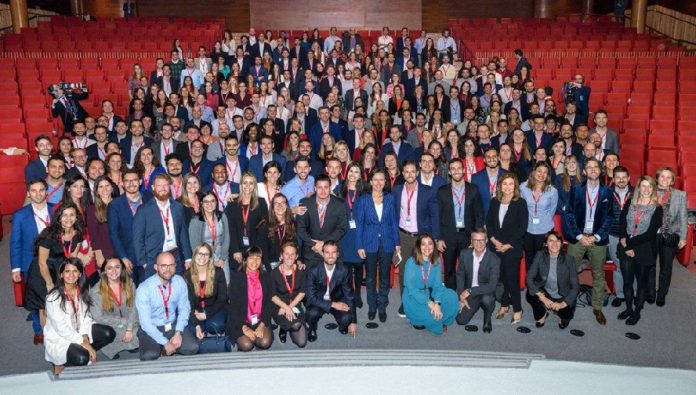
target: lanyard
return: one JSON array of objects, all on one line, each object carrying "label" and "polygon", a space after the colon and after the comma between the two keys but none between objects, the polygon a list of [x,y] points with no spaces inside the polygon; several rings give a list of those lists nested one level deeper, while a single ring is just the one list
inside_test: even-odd
[{"label": "lanyard", "polygon": [[[131,200],[127,198],[126,200],[133,215],[135,215],[138,207],[141,205],[141,201],[140,200],[133,202],[131,202]],[[135,204],[130,204],[133,203]]]},{"label": "lanyard", "polygon": [[52,190],[52,191],[48,193],[46,197],[46,201],[49,201],[52,196],[58,192],[58,191],[63,189],[64,183],[62,182],[57,186]]},{"label": "lanyard", "polygon": [[328,203],[323,205],[318,202],[317,201],[317,206],[319,221],[319,227],[323,229],[325,217],[327,209]]},{"label": "lanyard", "polygon": [[424,286],[424,288],[428,288],[428,286],[427,285],[430,274],[432,267],[433,266],[429,264],[427,276],[426,275],[424,267],[425,263],[425,261],[421,266],[421,274]]},{"label": "lanyard", "polygon": [[46,227],[48,227],[50,224],[50,216],[47,215],[46,219],[45,219],[38,215],[39,214],[35,211],[33,211],[34,216]]},{"label": "lanyard", "polygon": [[289,294],[292,299],[294,293],[296,269],[294,268],[293,267],[291,278],[292,284],[290,284],[287,280],[287,276],[283,273],[282,272],[282,277],[283,279]]},{"label": "lanyard", "polygon": [[229,180],[225,185],[226,187],[222,196],[218,193],[216,184],[215,186],[214,184],[212,190],[219,204],[220,210],[224,210],[225,206],[226,206],[227,196],[230,192],[231,187],[230,189]]},{"label": "lanyard", "polygon": [[396,180],[397,178],[396,176],[394,177],[393,178],[390,174],[389,178],[390,182],[390,187],[393,188]]},{"label": "lanyard", "polygon": [[634,214],[633,221],[634,225],[632,233],[633,236],[636,236],[638,230],[638,226],[642,219],[645,215],[647,213],[648,209],[642,210],[642,212],[636,208],[634,212]]},{"label": "lanyard", "polygon": [[169,220],[170,218],[169,209],[166,210],[166,217],[163,211],[158,207],[159,212],[162,219],[165,225],[166,233],[167,236],[169,236]]},{"label": "lanyard", "polygon": [[409,217],[410,219],[411,213],[411,201],[417,189],[417,187],[416,185],[410,193],[409,193],[407,187],[404,187],[407,193],[407,217]]},{"label": "lanyard", "polygon": [[247,233],[247,225],[250,209],[251,204],[247,205],[246,206],[246,211],[245,209],[245,205],[241,204],[240,205],[240,210],[241,208],[243,222],[244,228],[244,234],[246,237]]},{"label": "lanyard", "polygon": [[586,190],[586,199],[590,209],[588,215],[588,217],[591,221],[594,217],[593,213],[593,209],[597,204],[599,196],[599,189],[597,192],[593,200],[591,197],[589,191],[589,186]]},{"label": "lanyard", "polygon": [[662,206],[669,200],[671,195],[672,189],[670,188],[664,192],[663,197],[659,200],[661,206]]},{"label": "lanyard", "polygon": [[537,195],[533,190],[532,193],[532,198],[534,202],[534,216],[536,217],[538,214],[538,204],[541,199],[541,198],[543,195],[543,193],[538,194],[538,197]]},{"label": "lanyard", "polygon": [[490,175],[489,178],[489,188],[490,196],[493,197],[495,192],[497,181],[497,177],[496,175],[495,179],[490,179]]},{"label": "lanyard", "polygon": [[205,298],[205,292],[206,280],[200,280],[199,283],[199,289],[200,307],[204,310],[206,305]]},{"label": "lanyard", "polygon": [[65,243],[64,241],[62,245],[65,258],[70,258],[71,253],[73,249],[72,247],[73,245],[73,233],[71,232],[70,236],[70,240],[68,248],[65,248]]},{"label": "lanyard", "polygon": [[[286,229],[285,225],[280,225],[276,230],[276,232],[278,236],[278,240],[279,244],[282,244],[285,240],[286,233],[287,229]],[[281,229],[282,227],[282,231],[281,233]]]},{"label": "lanyard", "polygon": [[348,164],[347,162],[343,163],[342,161],[342,168],[340,172],[340,178],[342,181],[346,179],[348,168]]},{"label": "lanyard", "polygon": [[458,218],[462,218],[463,212],[463,208],[465,200],[465,187],[462,187],[462,189],[461,196],[458,196],[455,191],[454,187],[452,187],[452,193],[454,198],[456,202],[459,207]]},{"label": "lanyard", "polygon": [[174,182],[172,182],[172,187],[171,185],[173,196],[176,199],[178,199],[181,195],[183,184],[183,180],[182,180],[177,187]]},{"label": "lanyard", "polygon": [[614,193],[614,197],[617,202],[619,205],[622,211],[626,203],[630,198],[631,193],[629,192],[631,191],[627,191],[625,195],[623,200],[621,200],[619,194],[615,192]]},{"label": "lanyard", "polygon": [[106,158],[106,154],[105,149],[102,148],[97,145],[98,154],[100,158],[100,159],[104,160]]},{"label": "lanyard", "polygon": [[109,289],[113,298],[119,309],[119,314],[120,318],[123,318],[123,314],[121,308],[123,300],[122,287],[121,283],[119,281],[118,288],[118,294],[114,293],[113,289],[110,286]]},{"label": "lanyard", "polygon": [[233,168],[230,164],[230,160],[226,160],[226,165],[228,172],[230,175],[228,179],[230,181],[234,181],[235,176],[239,167],[239,161],[237,160],[234,161],[235,166]]},{"label": "lanyard", "polygon": [[[213,249],[215,248],[217,232],[217,225],[216,221],[210,221],[206,220],[206,223],[209,229],[211,234],[212,244]],[[215,214],[213,212],[213,220]]]},{"label": "lanyard", "polygon": [[171,152],[170,148],[169,150],[169,145],[164,143],[164,141],[162,141],[162,147],[165,154],[165,159]]},{"label": "lanyard", "polygon": [[158,288],[160,292],[164,307],[166,320],[167,319],[169,318],[169,301],[171,297],[172,291],[172,285],[170,282],[168,289],[168,294],[166,298],[165,297],[162,285],[159,285]]},{"label": "lanyard", "polygon": [[80,326],[79,316],[80,296],[80,292],[79,288],[76,284],[75,286],[76,292],[76,297],[74,301],[69,291],[65,292],[67,298],[71,305],[72,306],[75,318],[76,330],[80,331],[79,330]]},{"label": "lanyard", "polygon": [[143,185],[144,189],[148,189],[150,184],[150,180],[153,172],[154,172],[154,167],[148,172],[147,170],[143,175]]}]

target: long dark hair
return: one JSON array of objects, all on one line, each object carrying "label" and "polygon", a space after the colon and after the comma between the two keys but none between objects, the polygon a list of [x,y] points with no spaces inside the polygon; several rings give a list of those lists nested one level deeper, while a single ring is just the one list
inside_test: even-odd
[{"label": "long dark hair", "polygon": [[[351,162],[348,166],[346,171],[346,175],[349,173],[351,168],[355,167],[360,170],[361,175],[356,182],[355,189],[355,193],[358,197],[363,194],[366,188],[366,184],[362,177],[362,169],[361,165],[355,162]],[[348,182],[344,181],[341,189],[340,196],[348,199]],[[365,148],[369,146],[375,147],[369,142]]]},{"label": "long dark hair", "polygon": [[[267,216],[268,236],[270,240],[274,240],[278,238],[277,231],[280,225],[276,217],[273,209],[276,199],[282,198],[285,199],[287,207],[284,220],[285,232],[285,240],[293,241],[296,237],[296,226],[293,215],[289,206],[287,197],[283,194],[279,192],[274,195],[269,204],[268,217]],[[280,240],[276,240],[278,243],[283,242]]]},{"label": "long dark hair", "polygon": [[86,305],[88,310],[92,305],[92,300],[89,293],[89,285],[85,276],[83,264],[78,258],[68,258],[60,265],[58,273],[58,278],[55,286],[49,293],[57,292],[60,302],[60,306],[63,311],[67,313],[66,306],[66,302],[68,298],[66,295],[64,279],[62,279],[61,275],[65,270],[67,265],[72,265],[77,268],[81,275],[78,281],[77,285],[80,292],[80,297],[82,301]]},{"label": "long dark hair", "polygon": [[[87,196],[90,194],[89,187],[89,183],[83,178],[79,176],[76,176],[69,179],[65,182],[63,197],[63,205],[69,203],[75,204],[79,214],[84,215],[86,209],[88,205],[88,200]],[[72,186],[79,181],[83,182],[85,186],[83,195],[81,199],[77,202],[73,201],[69,191]],[[79,208],[77,207],[79,204]]]},{"label": "long dark hair", "polygon": [[221,219],[222,213],[218,208],[218,203],[217,196],[213,193],[212,189],[209,191],[199,195],[200,208],[197,216],[200,221],[205,223],[206,219],[203,208],[203,200],[208,196],[212,196],[216,199],[215,202],[214,216],[215,216],[217,222]]},{"label": "long dark hair", "polygon": [[45,228],[37,238],[35,242],[35,250],[37,250],[41,240],[50,239],[62,244],[62,235],[63,237],[61,219],[64,212],[68,209],[72,209],[76,211],[76,221],[74,225],[75,237],[80,240],[82,239],[84,233],[85,225],[78,209],[74,203],[64,203],[59,206],[54,214],[48,227]]},{"label": "long dark hair", "polygon": [[109,288],[109,283],[105,268],[108,262],[113,260],[119,262],[121,269],[121,273],[119,281],[126,296],[126,307],[133,307],[135,302],[135,296],[133,284],[124,262],[119,257],[113,257],[105,260],[103,266],[104,270],[100,276],[99,287],[102,299],[102,307],[103,311],[114,312],[114,302],[112,294]]}]

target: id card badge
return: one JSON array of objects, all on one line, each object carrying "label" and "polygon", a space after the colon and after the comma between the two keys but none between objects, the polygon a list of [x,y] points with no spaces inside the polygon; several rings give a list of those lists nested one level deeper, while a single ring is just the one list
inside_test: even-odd
[{"label": "id card badge", "polygon": [[356,224],[355,220],[350,220],[349,223],[349,228],[352,229],[356,229]]},{"label": "id card badge", "polygon": [[410,215],[409,217],[408,215],[405,219],[406,224],[407,223],[410,223],[411,221]]},{"label": "id card badge", "polygon": [[540,224],[540,218],[536,217],[535,216],[532,220],[532,222],[535,226],[536,225]]},{"label": "id card badge", "polygon": [[250,245],[250,244],[248,236],[243,236],[243,246],[245,247],[249,247]]},{"label": "id card badge", "polygon": [[172,324],[170,323],[165,323],[164,326],[164,331],[167,332],[171,331],[172,329]]},{"label": "id card badge", "polygon": [[253,325],[257,325],[259,321],[257,316],[256,314],[252,314],[250,318],[250,323],[253,327]]},{"label": "id card badge", "polygon": [[457,220],[456,223],[456,227],[459,228],[464,228],[464,221],[462,220]]},{"label": "id card badge", "polygon": [[328,295],[324,295],[323,299],[326,301],[330,301],[330,296]]}]

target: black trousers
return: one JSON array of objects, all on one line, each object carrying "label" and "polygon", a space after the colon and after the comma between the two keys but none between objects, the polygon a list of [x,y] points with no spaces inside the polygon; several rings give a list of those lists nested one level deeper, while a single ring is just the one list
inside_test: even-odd
[{"label": "black trousers", "polygon": [[[634,309],[638,311],[642,309],[651,289],[654,291],[654,277],[652,284],[650,281],[650,275],[655,271],[655,264],[650,264],[651,260],[649,258],[644,260],[634,259],[625,259],[620,262],[621,269],[624,280],[624,284],[623,288],[627,309]],[[633,284],[635,279],[637,286],[637,292],[634,294]]]},{"label": "black trousers", "polygon": [[[149,360],[155,360],[160,357],[164,346],[158,343],[141,328],[139,328],[137,335],[139,340],[140,350],[140,360],[144,361]],[[198,353],[199,345],[193,334],[188,330],[183,330],[181,333],[182,342],[180,347],[176,351],[176,353],[184,355],[192,355]],[[175,333],[176,321],[172,325],[172,329],[168,331],[164,331],[164,327],[157,327],[166,339],[171,339]]]},{"label": "black trousers", "polygon": [[539,250],[543,247],[546,240],[546,234],[536,234],[526,233],[524,237],[524,249],[526,266],[530,267],[533,261],[535,256]]},{"label": "black trousers", "polygon": [[[657,295],[665,298],[670,288],[672,274],[673,262],[678,250],[668,246],[663,243],[662,236],[658,234],[657,237],[657,254],[659,259],[658,262],[660,271],[658,280],[657,277],[657,265],[651,265],[649,276],[648,296],[653,298]],[[657,293],[656,290],[656,279],[657,280]]]},{"label": "black trousers", "polygon": [[[526,294],[526,299],[532,308],[533,312],[534,319],[537,321],[543,318],[546,313],[546,308],[537,295],[531,295],[528,291]],[[571,307],[569,306],[558,311],[558,315],[563,321],[568,322],[574,317],[575,306]],[[560,302],[561,299],[552,298],[547,294],[545,290],[542,290],[546,296],[555,302]]]},{"label": "black trousers", "polygon": [[470,295],[468,298],[469,309],[465,308],[457,315],[456,320],[459,325],[464,325],[468,324],[479,309],[483,309],[483,323],[486,324],[490,322],[493,311],[495,307],[495,293],[479,295]]},{"label": "black trousers", "polygon": [[443,256],[445,286],[456,291],[456,263],[461,251],[467,249],[471,244],[471,240],[469,231],[463,230],[465,231],[457,232],[442,238],[446,245],[446,247]]},{"label": "black trousers", "polygon": [[[314,306],[308,306],[305,315],[305,319],[309,325],[309,329],[312,330],[317,328],[318,321],[322,318],[325,313],[324,311],[318,307]],[[334,317],[336,321],[340,328],[347,328],[354,321],[354,317],[352,311],[345,312],[337,310],[332,308],[330,312]]]},{"label": "black trousers", "polygon": [[[518,246],[503,253],[496,252],[497,256],[501,259],[500,272],[500,278],[503,285],[503,293],[500,302],[502,307],[508,307],[511,303],[514,312],[522,311],[521,298],[521,293],[519,280],[520,274],[521,252]],[[528,260],[528,267],[531,263]]]},{"label": "black trousers", "polygon": [[[113,342],[116,334],[113,328],[109,326],[100,324],[92,324],[92,341],[91,346],[97,351],[103,347]],[[67,360],[65,366],[86,366],[89,362],[89,353],[81,344],[72,343],[68,348],[66,356]]]}]

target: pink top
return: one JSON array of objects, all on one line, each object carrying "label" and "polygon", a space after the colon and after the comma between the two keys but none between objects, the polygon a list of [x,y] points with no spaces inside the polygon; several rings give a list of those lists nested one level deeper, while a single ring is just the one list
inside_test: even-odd
[{"label": "pink top", "polygon": [[259,271],[246,273],[247,279],[247,284],[248,292],[247,290],[248,305],[246,321],[250,325],[252,315],[256,315],[257,319],[260,319],[262,306],[263,292],[259,276]]}]

